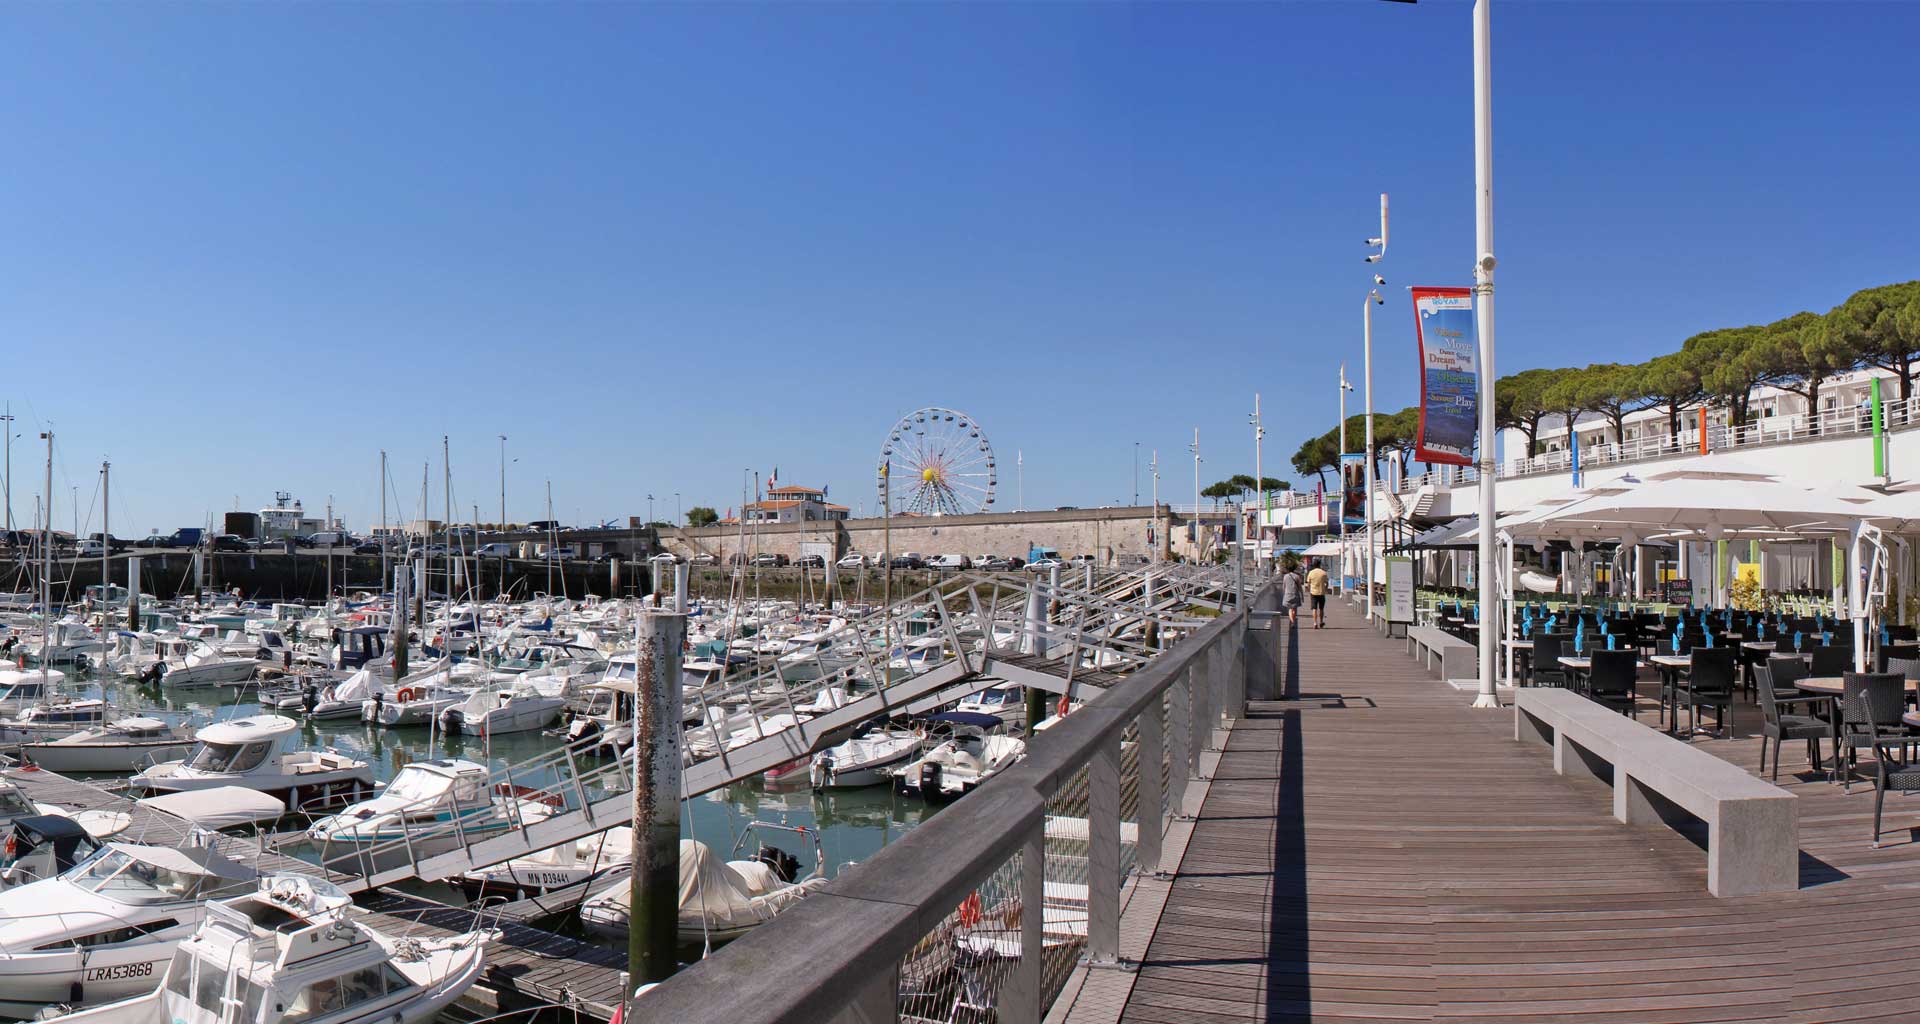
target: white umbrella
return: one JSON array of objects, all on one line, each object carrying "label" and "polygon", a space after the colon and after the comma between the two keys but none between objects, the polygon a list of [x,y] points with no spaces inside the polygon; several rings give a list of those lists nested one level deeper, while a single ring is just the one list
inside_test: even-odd
[{"label": "white umbrella", "polygon": [[1869,516],[1866,505],[1775,481],[1716,478],[1677,478],[1652,481],[1617,493],[1593,495],[1538,515],[1519,527],[1540,536],[1606,538],[1631,532],[1644,537],[1657,533],[1677,535],[1691,533],[1713,540],[1736,534],[1775,535],[1831,534],[1851,531],[1860,520]]}]

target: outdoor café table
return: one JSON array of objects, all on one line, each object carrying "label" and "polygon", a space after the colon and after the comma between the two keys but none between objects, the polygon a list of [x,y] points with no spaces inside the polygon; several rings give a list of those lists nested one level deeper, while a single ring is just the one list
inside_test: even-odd
[{"label": "outdoor caf\u00e9 table", "polygon": [[[1795,684],[1797,688],[1812,693],[1838,696],[1844,693],[1844,677],[1834,676],[1825,676],[1821,677],[1810,677],[1797,680]],[[1905,684],[1907,692],[1911,694],[1916,692],[1916,679],[1906,679]]]},{"label": "outdoor caf\u00e9 table", "polygon": [[1505,645],[1513,650],[1518,664],[1515,670],[1521,678],[1531,679],[1531,666],[1534,641],[1527,639],[1519,639],[1509,638],[1504,641]]},{"label": "outdoor caf\u00e9 table", "polygon": [[[1661,676],[1661,713],[1663,720],[1667,709],[1666,697],[1676,686],[1679,673],[1690,670],[1691,662],[1691,655],[1671,654],[1656,654],[1649,658],[1648,662],[1656,667]],[[1674,715],[1676,726],[1678,716]]]}]

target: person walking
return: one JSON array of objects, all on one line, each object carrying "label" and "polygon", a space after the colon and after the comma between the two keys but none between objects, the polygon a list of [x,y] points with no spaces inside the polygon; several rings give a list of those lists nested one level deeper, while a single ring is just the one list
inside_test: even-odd
[{"label": "person walking", "polygon": [[1280,580],[1281,590],[1281,603],[1288,615],[1290,625],[1297,626],[1299,608],[1303,602],[1305,584],[1297,564],[1288,564]]},{"label": "person walking", "polygon": [[1313,629],[1325,628],[1325,608],[1329,582],[1328,574],[1321,566],[1319,560],[1315,559],[1306,577],[1306,585],[1311,604],[1313,619]]}]

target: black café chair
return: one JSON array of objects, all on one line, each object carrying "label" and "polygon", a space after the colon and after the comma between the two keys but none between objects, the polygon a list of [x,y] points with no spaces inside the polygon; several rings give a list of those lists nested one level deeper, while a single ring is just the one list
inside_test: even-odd
[{"label": "black caf\u00e9 chair", "polygon": [[1637,654],[1631,650],[1594,650],[1591,655],[1591,662],[1587,683],[1587,695],[1597,703],[1637,718],[1636,698]]},{"label": "black caf\u00e9 chair", "polygon": [[[1760,772],[1767,771],[1768,742],[1773,743],[1773,762],[1772,779],[1777,782],[1782,746],[1786,739],[1807,740],[1808,763],[1815,772],[1823,769],[1820,740],[1831,740],[1836,758],[1839,750],[1838,716],[1832,713],[1835,700],[1832,696],[1803,694],[1792,689],[1791,678],[1784,680],[1776,676],[1777,672],[1790,676],[1797,671],[1804,677],[1805,665],[1798,658],[1780,658],[1760,666],[1755,669],[1758,702],[1763,715]],[[1832,775],[1831,769],[1825,769],[1830,782]]]},{"label": "black caf\u00e9 chair", "polygon": [[1810,675],[1817,677],[1837,677],[1850,672],[1852,668],[1852,653],[1850,648],[1839,647],[1828,645],[1810,647],[1812,657]]},{"label": "black caf\u00e9 chair", "polygon": [[1558,660],[1564,653],[1561,637],[1557,634],[1539,634],[1534,641],[1532,664],[1532,683],[1536,686],[1567,687],[1567,676],[1565,668]]},{"label": "black caf\u00e9 chair", "polygon": [[1843,701],[1843,720],[1871,745],[1876,762],[1875,777],[1875,807],[1871,845],[1878,849],[1886,791],[1907,792],[1920,791],[1920,764],[1915,764],[1911,756],[1912,731],[1902,724],[1890,728],[1886,722],[1900,723],[1906,705],[1905,678],[1894,673],[1848,674]]},{"label": "black caf\u00e9 chair", "polygon": [[[1906,679],[1901,675],[1890,673],[1849,673],[1844,674],[1839,733],[1840,751],[1835,760],[1844,759],[1840,765],[1844,790],[1849,792],[1859,750],[1872,750],[1878,758],[1897,744],[1903,750],[1916,739],[1915,732],[1901,720],[1905,709]],[[1886,691],[1891,697],[1867,697],[1868,690]]]},{"label": "black caf\u00e9 chair", "polygon": [[1799,680],[1807,678],[1812,674],[1806,660],[1796,656],[1776,654],[1768,658],[1758,671],[1765,672],[1765,678],[1759,681],[1762,686],[1770,684],[1775,693],[1784,697],[1791,697],[1799,693],[1795,685]]},{"label": "black caf\u00e9 chair", "polygon": [[1688,673],[1680,688],[1681,702],[1688,706],[1692,728],[1697,729],[1701,707],[1710,708],[1714,711],[1716,726],[1726,730],[1731,738],[1731,713],[1735,698],[1735,662],[1733,649],[1724,647],[1702,648],[1691,651]]}]

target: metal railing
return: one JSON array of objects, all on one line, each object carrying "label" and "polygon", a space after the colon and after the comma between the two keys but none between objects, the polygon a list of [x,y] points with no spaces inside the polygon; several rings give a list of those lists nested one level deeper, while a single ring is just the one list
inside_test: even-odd
[{"label": "metal railing", "polygon": [[1122,969],[1119,922],[1127,891],[1136,879],[1163,871],[1162,842],[1174,821],[1197,810],[1202,751],[1221,747],[1222,731],[1245,712],[1247,635],[1254,607],[1273,608],[1277,594],[1264,578],[1249,577],[1218,617],[1174,640],[1149,663],[1032,738],[1026,758],[795,907],[639,998],[631,1016],[647,1020],[724,1020],[734,1024],[988,1020],[1004,1024],[1037,1024],[1076,970]]}]

